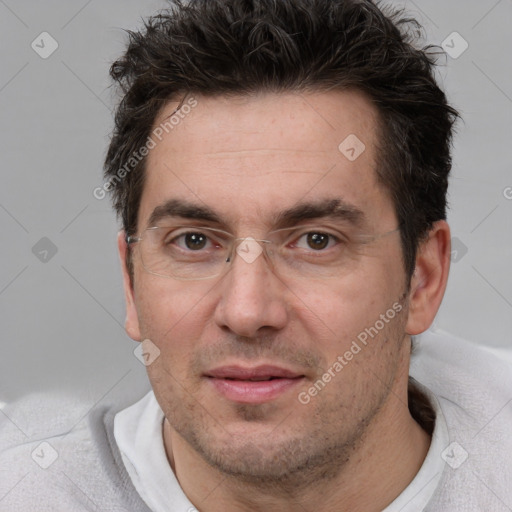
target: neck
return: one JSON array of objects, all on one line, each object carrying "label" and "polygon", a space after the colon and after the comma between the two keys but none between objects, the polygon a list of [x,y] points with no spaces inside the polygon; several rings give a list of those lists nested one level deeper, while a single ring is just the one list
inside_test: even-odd
[{"label": "neck", "polygon": [[388,505],[407,487],[419,470],[426,456],[430,443],[430,436],[413,418],[407,405],[407,388],[401,397],[391,392],[386,404],[373,419],[359,443],[345,460],[333,461],[331,468],[320,468],[317,477],[306,482],[298,475],[290,475],[287,480],[276,483],[257,483],[244,481],[223,473],[207,464],[197,452],[180,436],[172,428],[166,419],[164,425],[164,441],[169,460],[184,492],[201,512],[243,512],[247,511],[284,512],[300,510],[314,510],[321,512],[333,510],[349,510],[353,512],[379,512]]}]

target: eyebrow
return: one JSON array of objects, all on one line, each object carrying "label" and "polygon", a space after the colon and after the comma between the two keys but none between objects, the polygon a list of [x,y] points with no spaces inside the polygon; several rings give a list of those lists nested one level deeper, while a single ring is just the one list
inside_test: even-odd
[{"label": "eyebrow", "polygon": [[207,207],[181,200],[175,199],[171,199],[160,205],[155,208],[150,216],[148,223],[149,226],[153,226],[163,219],[170,217],[180,217],[186,219],[201,220],[213,223],[221,223],[220,217],[211,209]]},{"label": "eyebrow", "polygon": [[[290,208],[279,212],[273,216],[273,225],[277,228],[291,227],[302,221],[324,218],[329,218],[341,220],[351,223],[356,227],[363,225],[366,219],[364,212],[355,206],[339,198],[300,203]],[[220,225],[224,224],[220,216],[211,208],[186,201],[177,199],[171,199],[156,207],[151,214],[147,226],[153,226],[163,219],[176,217],[193,220],[199,220]]]},{"label": "eyebrow", "polygon": [[305,220],[311,220],[323,218],[329,218],[346,221],[357,227],[363,224],[366,221],[364,212],[355,206],[339,198],[334,199],[318,200],[313,202],[301,203],[291,208],[278,213],[275,220],[275,224],[280,227],[289,227]]}]

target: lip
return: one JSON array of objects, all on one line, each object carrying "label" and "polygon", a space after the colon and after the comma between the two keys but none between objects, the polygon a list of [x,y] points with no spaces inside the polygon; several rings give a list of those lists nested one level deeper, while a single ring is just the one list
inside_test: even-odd
[{"label": "lip", "polygon": [[262,365],[255,367],[245,367],[233,365],[216,368],[208,371],[204,375],[214,388],[218,392],[228,400],[240,403],[264,403],[276,399],[303,381],[304,375],[289,369],[271,365]]}]

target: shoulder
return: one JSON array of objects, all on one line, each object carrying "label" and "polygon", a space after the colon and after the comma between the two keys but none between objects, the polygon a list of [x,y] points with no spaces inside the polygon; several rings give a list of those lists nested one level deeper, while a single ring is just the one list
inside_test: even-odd
[{"label": "shoulder", "polygon": [[490,350],[441,331],[436,333],[428,332],[418,338],[411,362],[411,375],[430,390],[436,397],[445,420],[449,436],[448,445],[438,454],[445,462],[441,481],[429,509],[438,512],[456,510],[507,510],[505,506],[512,507],[512,491],[509,484],[512,479],[512,436],[512,368],[507,351],[499,357]]},{"label": "shoulder", "polygon": [[113,419],[120,405],[106,402],[96,405],[66,395],[32,394],[4,407],[0,413],[0,512],[67,510],[80,511],[98,510],[127,511],[148,511],[139,499],[124,468],[113,437]]},{"label": "shoulder", "polygon": [[[451,399],[457,404],[460,400],[487,406],[495,402],[499,403],[505,398],[511,399],[512,381],[512,350],[492,349],[464,340],[444,331],[428,331],[415,338],[413,354],[411,360],[411,373],[416,379],[425,384],[436,394]],[[471,403],[465,403],[469,407]]]}]

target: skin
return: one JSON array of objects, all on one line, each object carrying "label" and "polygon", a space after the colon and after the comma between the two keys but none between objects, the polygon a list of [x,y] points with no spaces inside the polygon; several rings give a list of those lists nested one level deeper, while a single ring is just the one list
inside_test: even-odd
[{"label": "skin", "polygon": [[[399,234],[391,234],[355,253],[337,278],[286,279],[274,273],[263,256],[249,264],[237,255],[223,277],[200,281],[181,281],[153,275],[144,270],[135,249],[133,281],[124,263],[127,249],[122,232],[118,242],[123,269],[127,308],[126,331],[135,340],[151,339],[161,354],[148,368],[148,377],[165,416],[163,435],[169,462],[187,496],[198,510],[206,512],[328,510],[379,511],[392,502],[415,477],[428,451],[430,438],[410,416],[406,401],[411,335],[422,333],[432,323],[444,293],[449,268],[450,234],[447,222],[438,221],[419,250],[411,286],[407,290]],[[170,199],[180,199],[213,209],[222,221],[221,228],[242,237],[262,239],[274,227],[274,213],[305,201],[326,202],[340,197],[363,212],[366,220],[359,229],[369,233],[385,233],[398,227],[392,201],[376,177],[377,112],[365,95],[355,91],[266,94],[237,98],[195,96],[199,104],[148,155],[146,180],[138,217],[139,232],[144,229],[154,208]],[[225,364],[284,366],[305,376],[297,386],[265,404],[241,404],[224,398],[203,375],[208,370]],[[299,392],[308,390],[349,347],[358,334],[375,323],[396,302],[404,308],[305,406],[296,398]],[[367,148],[355,161],[349,161],[337,147],[350,134],[356,134]],[[160,114],[155,126],[177,107],[171,102]],[[330,226],[333,221],[322,219],[317,224]]]}]

